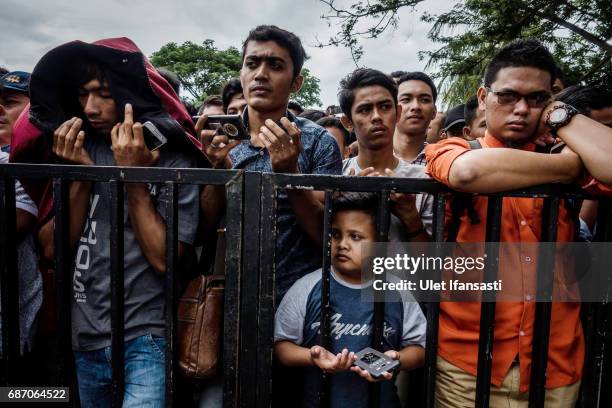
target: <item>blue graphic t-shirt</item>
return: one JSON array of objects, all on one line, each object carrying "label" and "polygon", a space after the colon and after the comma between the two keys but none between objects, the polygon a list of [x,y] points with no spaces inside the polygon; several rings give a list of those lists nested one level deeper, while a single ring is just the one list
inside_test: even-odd
[{"label": "blue graphic t-shirt", "polygon": [[[298,280],[288,291],[277,310],[275,320],[275,341],[289,341],[306,348],[319,344],[320,332],[322,272],[320,268]],[[331,317],[331,352],[336,354],[346,348],[350,351],[357,352],[371,345],[372,337],[373,303],[362,302],[361,291],[364,285],[355,285],[345,282],[332,270],[330,287]],[[415,345],[425,346],[426,320],[417,302],[398,292],[398,302],[385,302],[384,350],[400,350],[406,346]],[[331,375],[331,408],[356,408],[368,406],[368,382],[350,370]],[[302,405],[306,407],[318,407],[317,395],[320,388],[321,370],[316,367],[307,367],[304,371],[304,392]],[[381,406],[399,408],[400,404],[393,381],[382,381]]]}]

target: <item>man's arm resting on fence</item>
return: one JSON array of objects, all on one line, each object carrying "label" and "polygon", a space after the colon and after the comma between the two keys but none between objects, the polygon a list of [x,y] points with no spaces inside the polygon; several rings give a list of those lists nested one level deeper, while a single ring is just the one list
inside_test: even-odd
[{"label": "man's arm resting on fence", "polygon": [[612,166],[610,166],[610,159],[612,156],[612,129],[594,120],[579,114],[572,118],[569,123],[558,130],[557,135],[575,152],[579,155],[587,171],[596,179],[607,185],[612,185]]},{"label": "man's arm resting on fence", "polygon": [[491,148],[466,151],[455,159],[450,168],[448,175],[448,183],[451,188],[462,191],[469,192],[490,193],[517,189],[554,182],[571,183],[579,176],[582,166],[580,159],[576,154],[568,150],[562,154],[545,154],[525,151],[509,148]]}]

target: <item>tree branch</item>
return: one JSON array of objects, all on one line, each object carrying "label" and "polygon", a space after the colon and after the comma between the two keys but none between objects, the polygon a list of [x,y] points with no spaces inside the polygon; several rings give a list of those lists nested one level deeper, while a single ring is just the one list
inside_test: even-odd
[{"label": "tree branch", "polygon": [[[377,8],[375,11],[371,9],[373,7],[368,4],[368,8],[364,12],[360,13],[353,13],[345,9],[340,9],[335,7],[334,4],[335,0],[319,0],[328,6],[332,11],[336,13],[336,16],[329,15],[323,17],[328,18],[333,18],[331,17],[347,19],[351,18],[356,20],[363,17],[367,17],[376,14],[392,11],[396,13],[399,8],[407,6],[414,6],[424,0],[407,0],[398,2],[385,7]],[[341,14],[346,14],[346,16],[341,16]]]},{"label": "tree branch", "polygon": [[608,43],[604,40],[576,25],[553,14],[548,14],[536,9],[532,8],[524,3],[525,10],[527,10],[542,18],[564,27],[582,37],[589,42],[597,46],[609,55],[612,55],[612,45]]},{"label": "tree branch", "polygon": [[176,74],[179,80],[185,89],[192,95],[195,100],[198,100],[200,96],[195,92],[188,82],[183,79],[179,74]]}]

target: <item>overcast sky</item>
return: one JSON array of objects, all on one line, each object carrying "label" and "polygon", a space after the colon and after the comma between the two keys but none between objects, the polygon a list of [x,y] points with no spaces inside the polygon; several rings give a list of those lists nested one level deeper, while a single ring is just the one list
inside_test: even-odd
[{"label": "overcast sky", "polygon": [[[355,68],[349,51],[343,48],[329,47],[322,49],[315,47],[317,37],[323,41],[329,38],[337,27],[330,27],[320,16],[328,11],[327,6],[317,0],[225,0],[221,1],[199,0],[165,1],[155,0],[54,0],[2,0],[2,12],[0,16],[0,65],[8,69],[30,71],[43,54],[58,45],[73,40],[93,41],[103,38],[126,36],[132,39],[148,57],[167,42],[201,41],[207,38],[213,39],[218,48],[239,47],[250,29],[260,24],[275,24],[299,35],[310,58],[305,65],[321,82],[321,99],[324,105],[337,104],[336,96],[339,80]],[[426,0],[413,12],[409,9],[402,10],[399,28],[395,32],[390,31],[377,39],[363,42],[365,53],[359,64],[389,72],[396,70],[423,70],[426,61],[419,61],[417,52],[436,48],[426,37],[429,25],[420,21],[421,12],[437,13],[451,8],[453,0]],[[350,4],[349,0],[339,4]]]}]

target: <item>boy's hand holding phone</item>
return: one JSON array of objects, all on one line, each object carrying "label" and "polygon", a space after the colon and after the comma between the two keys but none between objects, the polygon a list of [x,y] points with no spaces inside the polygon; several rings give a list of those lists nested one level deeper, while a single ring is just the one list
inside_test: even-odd
[{"label": "boy's hand holding phone", "polygon": [[[364,353],[366,354],[360,357],[356,354],[356,361],[363,362],[370,366],[372,371],[382,362],[390,366],[387,371],[382,371],[378,377],[373,376],[370,371],[362,368],[357,365],[353,365],[350,370],[356,373],[361,377],[370,382],[379,382],[385,380],[392,380],[394,371],[400,366],[399,360],[400,356],[399,351],[389,350],[381,354],[377,352],[375,353],[380,355],[384,354],[386,362],[378,356],[372,354],[369,348],[367,348],[358,353],[360,355]],[[395,364],[388,364],[389,360],[394,360]],[[386,370],[388,368],[382,367]]]},{"label": "boy's hand holding phone", "polygon": [[346,349],[336,355],[330,352],[323,347],[319,346],[314,346],[310,348],[311,360],[315,366],[319,367],[323,371],[327,373],[334,373],[348,370],[357,358],[354,352],[350,352]]}]

